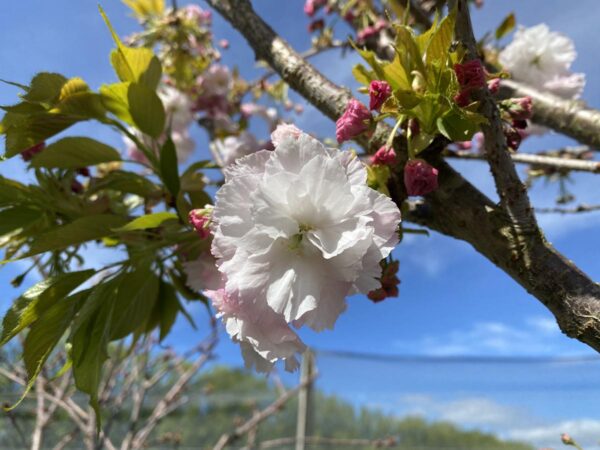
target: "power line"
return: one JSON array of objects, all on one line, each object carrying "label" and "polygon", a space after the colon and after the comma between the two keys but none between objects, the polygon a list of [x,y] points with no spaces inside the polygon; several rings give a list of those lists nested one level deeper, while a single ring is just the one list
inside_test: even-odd
[{"label": "power line", "polygon": [[585,363],[600,362],[600,355],[570,356],[549,357],[547,356],[505,356],[465,355],[445,356],[394,354],[373,353],[325,349],[313,349],[312,350],[317,356],[371,361],[405,363],[444,364],[554,364],[562,364]]}]

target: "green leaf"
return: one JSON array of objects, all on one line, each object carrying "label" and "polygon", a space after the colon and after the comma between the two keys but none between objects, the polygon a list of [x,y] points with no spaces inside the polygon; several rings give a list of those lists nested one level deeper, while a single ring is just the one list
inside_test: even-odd
[{"label": "green leaf", "polygon": [[27,384],[19,400],[14,405],[4,409],[8,411],[13,409],[21,403],[33,385],[44,364],[69,327],[78,307],[85,298],[89,295],[89,291],[82,291],[59,301],[48,309],[43,316],[32,325],[30,330],[25,339],[23,347],[23,359],[28,378]]},{"label": "green leaf", "polygon": [[495,31],[495,37],[498,41],[500,39],[513,30],[516,24],[516,19],[515,14],[511,12],[503,21],[498,27]]},{"label": "green leaf", "polygon": [[6,178],[0,175],[0,207],[11,205],[18,205],[24,203],[30,203],[32,194],[29,187],[16,181]]},{"label": "green leaf", "polygon": [[129,111],[134,122],[137,128],[144,133],[156,139],[163,133],[165,125],[166,117],[165,111],[162,103],[155,91],[140,83],[131,83],[128,89],[128,95]]},{"label": "green leaf", "polygon": [[183,309],[176,292],[173,286],[161,280],[159,285],[158,296],[154,308],[146,325],[146,332],[148,333],[152,331],[155,327],[159,326],[160,332],[160,342],[167,336],[175,322],[179,311]]},{"label": "green leaf", "polygon": [[74,169],[96,165],[102,163],[121,160],[120,153],[116,150],[109,146],[93,139],[85,137],[66,137],[50,145],[42,152],[34,156],[31,163],[33,167]]},{"label": "green leaf", "polygon": [[470,140],[479,129],[479,125],[473,120],[455,109],[452,109],[436,121],[437,127],[440,133],[450,140],[456,142],[460,142]]},{"label": "green leaf", "polygon": [[134,122],[129,111],[128,91],[130,83],[128,82],[122,82],[107,85],[106,83],[100,87],[100,93],[103,105],[111,113],[126,123],[133,126]]},{"label": "green leaf", "polygon": [[53,113],[57,113],[79,118],[80,120],[93,119],[101,119],[106,115],[106,110],[103,104],[101,95],[92,92],[77,92],[63,99],[53,108],[48,112]]},{"label": "green leaf", "polygon": [[138,18],[143,19],[149,16],[159,16],[163,14],[165,7],[164,0],[123,0],[124,3],[131,8]]},{"label": "green leaf", "polygon": [[17,206],[0,211],[0,236],[8,233],[20,228],[26,227],[40,219],[42,216],[42,211],[22,206]]},{"label": "green leaf", "polygon": [[187,175],[198,171],[204,169],[217,169],[220,167],[211,160],[203,160],[192,164],[186,168],[183,174],[183,175]]},{"label": "green leaf", "polygon": [[115,300],[118,283],[121,277],[117,277],[94,288],[75,320],[70,339],[72,346],[73,373],[77,389],[90,395],[90,406],[96,411],[97,428],[99,432],[101,424],[101,417],[98,399],[98,390],[101,378],[104,361],[108,358],[108,345],[110,341],[111,328],[114,320]]},{"label": "green leaf", "polygon": [[12,126],[5,130],[6,137],[5,144],[6,151],[5,156],[10,157],[14,156],[31,147],[63,131],[77,122],[82,120],[82,118],[63,114],[44,112],[38,114],[27,116],[23,116],[21,121],[18,126]]},{"label": "green leaf", "polygon": [[428,64],[437,60],[444,61],[448,58],[450,46],[453,39],[456,14],[456,9],[453,8],[450,12],[450,14],[444,18],[432,36],[426,51],[426,60]]},{"label": "green leaf", "polygon": [[[88,189],[87,193],[91,195],[102,190],[113,190],[137,195],[141,197],[152,197],[160,195],[161,189],[145,177],[132,172],[116,170],[109,173],[101,179],[95,179]],[[0,196],[1,194],[1,184],[0,186]]]},{"label": "green leaf", "polygon": [[21,259],[49,251],[62,249],[74,245],[78,245],[88,241],[95,240],[114,234],[113,229],[117,228],[123,225],[126,219],[123,217],[107,214],[81,217],[68,224],[61,226],[36,236],[30,246],[29,251],[19,257]]},{"label": "green leaf", "polygon": [[53,104],[59,97],[62,89],[68,80],[63,76],[59,74],[42,72],[34,76],[30,84],[28,91],[22,98],[29,102],[48,104]]},{"label": "green leaf", "polygon": [[122,227],[115,229],[115,231],[121,232],[138,230],[142,230],[159,227],[164,222],[169,220],[178,219],[178,217],[176,214],[168,212],[159,212],[157,213],[149,214],[137,218]]},{"label": "green leaf", "polygon": [[180,182],[178,168],[177,156],[175,146],[170,136],[163,145],[160,154],[160,167],[161,177],[165,185],[171,194],[176,198],[180,189]]},{"label": "green leaf", "polygon": [[349,41],[354,48],[359,54],[371,67],[374,71],[378,79],[382,80],[386,79],[384,71],[381,62],[377,58],[374,52],[369,50],[362,49],[356,45],[353,41]]},{"label": "green leaf", "polygon": [[16,300],[3,318],[2,327],[2,332],[0,336],[0,346],[2,346],[17,334],[40,318],[49,308],[95,274],[95,270],[87,270],[83,271],[75,272],[53,276],[37,284],[28,290],[20,297]]},{"label": "green leaf", "polygon": [[361,64],[358,64],[353,67],[352,72],[356,80],[360,83],[367,86],[375,79],[373,76],[373,72],[369,71]]},{"label": "green leaf", "polygon": [[111,62],[116,73],[120,80],[126,82],[139,82],[145,85],[151,90],[155,90],[161,78],[162,70],[160,62],[151,49],[143,47],[136,48],[125,46],[121,41],[111,24],[103,9],[99,6],[100,12],[117,46],[111,53]]},{"label": "green leaf", "polygon": [[146,268],[142,268],[123,276],[115,301],[114,313],[115,317],[111,326],[110,339],[115,340],[123,338],[132,333],[141,330],[150,318],[152,312],[157,298],[159,286],[159,279],[152,271]]},{"label": "green leaf", "polygon": [[392,62],[384,64],[383,67],[385,78],[393,89],[407,90],[411,89],[411,84],[407,75],[403,67],[399,56],[396,54]]}]

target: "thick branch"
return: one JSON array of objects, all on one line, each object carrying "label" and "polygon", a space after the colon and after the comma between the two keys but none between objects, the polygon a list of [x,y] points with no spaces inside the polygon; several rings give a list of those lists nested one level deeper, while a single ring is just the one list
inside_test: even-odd
[{"label": "thick branch", "polygon": [[[485,150],[501,204],[515,225],[515,235],[519,236],[523,232],[537,233],[537,224],[528,197],[526,188],[519,178],[509,152],[504,134],[499,110],[489,90],[485,87],[476,92],[476,97],[480,102],[479,111],[488,119],[488,123],[482,125],[482,130],[485,137]],[[449,6],[457,8],[457,14],[455,30],[456,39],[463,44],[466,50],[466,60],[472,60],[479,59],[476,40],[474,35],[469,12],[469,7],[466,0],[452,0]]]},{"label": "thick branch", "polygon": [[[521,244],[513,239],[512,228],[513,224],[506,213],[475,188],[434,152],[429,152],[428,160],[439,169],[440,189],[427,196],[427,204],[409,212],[405,218],[442,233],[468,242],[478,251],[512,277],[553,312],[563,332],[586,343],[600,352],[600,288],[574,265],[556,251],[537,232],[528,244],[530,257],[527,263],[520,256]],[[258,58],[265,60],[278,72],[283,79],[330,118],[337,119],[342,112],[350,94],[334,84],[301,58],[254,12],[248,0],[209,0],[207,1],[243,34],[254,49]],[[402,183],[395,183],[390,187],[394,200],[398,203],[404,201]]]},{"label": "thick branch", "polygon": [[600,111],[584,107],[580,101],[566,100],[547,92],[538,91],[531,87],[513,80],[502,80],[500,95],[504,97],[519,97],[530,96],[533,101],[533,121],[562,133],[596,150],[600,150]]}]

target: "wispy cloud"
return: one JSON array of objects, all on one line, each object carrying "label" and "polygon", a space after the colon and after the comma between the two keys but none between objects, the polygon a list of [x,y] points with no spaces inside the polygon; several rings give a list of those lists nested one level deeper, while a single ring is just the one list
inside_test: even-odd
[{"label": "wispy cloud", "polygon": [[481,429],[492,432],[504,439],[526,442],[539,447],[557,447],[561,445],[560,438],[561,433],[568,433],[581,445],[588,450],[600,450],[598,443],[600,439],[600,420],[588,418],[583,418],[570,420],[548,421],[537,416],[524,406],[505,404],[487,397],[465,397],[446,401],[431,395],[415,394],[409,394],[402,397],[399,401],[403,414],[420,416],[433,420],[447,421],[463,428],[472,428]]}]

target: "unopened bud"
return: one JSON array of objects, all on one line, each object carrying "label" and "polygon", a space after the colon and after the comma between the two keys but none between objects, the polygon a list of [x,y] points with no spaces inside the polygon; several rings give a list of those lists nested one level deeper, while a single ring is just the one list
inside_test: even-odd
[{"label": "unopened bud", "polygon": [[191,211],[188,216],[190,224],[191,223],[201,239],[205,239],[209,237],[211,233],[210,227],[212,216],[212,212],[214,208],[210,205],[206,205],[204,209],[195,209]]}]

